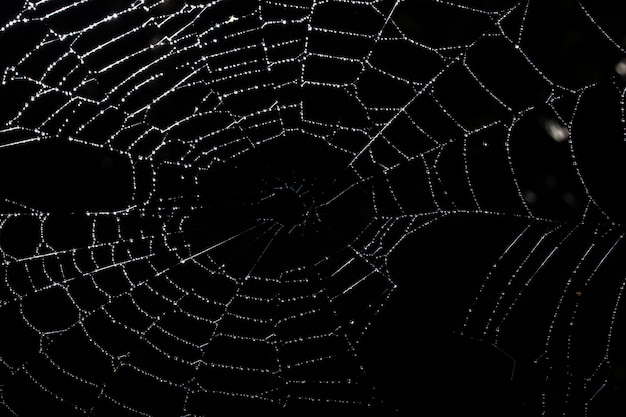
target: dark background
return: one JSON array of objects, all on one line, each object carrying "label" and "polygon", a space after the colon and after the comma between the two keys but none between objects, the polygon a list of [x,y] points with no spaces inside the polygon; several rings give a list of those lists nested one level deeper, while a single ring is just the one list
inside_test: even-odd
[{"label": "dark background", "polygon": [[[100,29],[84,28],[133,2],[94,1],[48,16],[67,2],[54,1],[22,14],[26,21],[6,27],[0,35],[0,68],[3,74],[0,145],[0,244],[4,264],[0,298],[0,384],[6,415],[83,415],[132,415],[122,403],[155,415],[180,415],[185,390],[142,377],[140,370],[191,383],[223,394],[195,395],[186,403],[189,414],[284,412],[289,415],[342,411],[363,415],[391,414],[528,416],[543,415],[623,415],[626,373],[620,299],[623,278],[624,80],[615,70],[624,57],[626,5],[587,1],[455,1],[453,6],[426,0],[400,2],[386,26],[380,16],[350,2],[282,9],[263,1],[263,20],[291,23],[260,28],[258,16],[225,25],[229,17],[258,13],[258,1],[224,1],[208,10],[187,29],[190,38],[159,44],[150,52],[102,72],[97,70],[183,27],[195,13],[172,0],[159,7],[125,15]],[[235,334],[273,335],[279,342],[330,331],[342,336],[340,342],[312,344],[277,354],[284,363],[332,355],[308,368],[260,377],[207,367],[195,372],[150,350],[149,341],[177,357],[195,359],[198,352],[162,334],[137,335],[120,327],[143,328],[131,304],[166,314],[162,326],[197,344],[216,329],[193,326],[181,313],[194,312],[210,320],[220,315],[193,297],[184,298],[172,284],[215,301],[234,299],[230,311],[267,320],[269,328],[223,320],[221,330]],[[214,342],[200,355],[209,362],[272,368],[277,353],[240,342]],[[70,48],[82,54],[151,17],[175,16],[162,26],[151,26],[80,63],[71,80],[60,82],[65,66],[44,76],[44,70]],[[167,56],[147,74],[166,74],[137,94],[124,95],[142,78],[116,90],[143,65]],[[170,95],[135,118],[127,116],[170,89],[174,82],[208,62],[190,87]],[[96,103],[70,106],[64,88],[40,95],[47,85],[71,85],[92,77],[96,80],[73,92]],[[60,368],[76,370],[121,403],[107,400],[94,387],[64,375]],[[18,1],[2,3],[1,22],[10,22],[26,6]],[[163,133],[163,129],[200,107],[208,116]],[[235,235],[195,264],[178,262]],[[262,39],[266,46],[297,39],[290,48],[246,48]],[[148,259],[102,273],[98,271],[123,259]],[[348,37],[307,29],[307,24],[356,34]],[[56,41],[21,61],[45,36]],[[268,298],[263,306],[241,301],[240,294]],[[376,9],[386,17],[396,2],[380,1]],[[568,127],[566,138],[556,139],[548,126]],[[180,297],[180,305],[161,307],[162,297]],[[347,287],[367,275],[366,284],[341,296]],[[311,308],[321,313],[283,322]],[[313,381],[335,378],[343,382],[329,387]],[[333,272],[352,257],[355,261],[339,275]],[[254,61],[249,72],[239,72],[237,64]],[[112,253],[96,249],[98,243],[111,243]],[[175,54],[198,39],[207,42]],[[349,57],[347,61],[319,58],[323,55]],[[97,312],[83,319],[77,308]],[[347,88],[328,88],[328,84],[346,82]],[[271,279],[245,280],[250,273]],[[502,321],[500,333],[488,323]],[[53,253],[43,261],[32,256]],[[276,62],[268,70],[262,59]]]}]

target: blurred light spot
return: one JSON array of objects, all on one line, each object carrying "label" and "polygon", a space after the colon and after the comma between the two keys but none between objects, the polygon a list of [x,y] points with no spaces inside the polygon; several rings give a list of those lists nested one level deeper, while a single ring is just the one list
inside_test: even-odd
[{"label": "blurred light spot", "polygon": [[532,191],[529,190],[525,192],[524,197],[526,201],[530,204],[533,204],[537,202],[537,194]]},{"label": "blurred light spot", "polygon": [[570,206],[572,206],[576,205],[576,200],[575,196],[571,193],[568,192],[563,194],[563,199],[566,204]]},{"label": "blurred light spot", "polygon": [[159,8],[167,10],[173,8],[174,5],[172,0],[161,0],[163,1],[159,4]]},{"label": "blurred light spot", "polygon": [[544,127],[546,131],[555,141],[559,142],[563,142],[569,139],[570,134],[568,128],[562,125],[558,122],[554,120],[549,120],[545,122]]},{"label": "blurred light spot", "polygon": [[616,73],[623,77],[625,77],[626,75],[626,58],[625,58],[616,64],[615,69]]}]

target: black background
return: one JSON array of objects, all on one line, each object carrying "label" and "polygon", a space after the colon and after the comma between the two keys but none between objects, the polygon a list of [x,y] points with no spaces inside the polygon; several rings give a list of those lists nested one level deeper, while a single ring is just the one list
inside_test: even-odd
[{"label": "black background", "polygon": [[[164,226],[170,233],[183,215],[191,218],[186,228],[172,235],[174,249],[157,246],[155,264],[183,286],[218,297],[232,295],[227,281],[207,289],[202,271],[176,266],[177,259],[249,228],[260,218],[291,227],[308,218],[308,228],[294,233],[279,232],[269,247],[258,229],[217,249],[213,256],[232,275],[241,278],[252,268],[263,276],[276,276],[299,265],[315,265],[309,287],[295,290],[332,294],[331,264],[345,262],[349,244],[361,249],[385,218],[407,214],[433,221],[407,235],[402,228],[391,230],[389,240],[397,243],[379,263],[397,289],[373,285],[362,297],[377,306],[382,294],[391,294],[380,310],[362,306],[363,299],[349,299],[337,315],[277,331],[283,339],[339,326],[351,338],[348,322],[365,331],[355,350],[365,370],[357,379],[374,391],[336,392],[326,387],[308,387],[302,395],[324,399],[348,394],[372,407],[291,400],[285,410],[274,403],[219,395],[201,398],[191,406],[198,416],[221,412],[317,414],[327,410],[376,415],[394,414],[527,416],[544,415],[582,415],[585,401],[606,382],[589,411],[592,416],[621,415],[624,411],[625,368],[622,321],[608,327],[623,275],[623,248],[618,246],[588,287],[583,281],[593,273],[593,261],[583,266],[568,290],[563,286],[591,241],[597,244],[596,264],[623,231],[624,143],[623,103],[617,93],[626,86],[614,69],[624,54],[626,5],[581,1],[596,23],[584,14],[578,1],[529,2],[520,48],[529,60],[525,62],[506,37],[516,39],[525,2],[513,9],[499,27],[495,23],[515,1],[452,2],[497,14],[489,14],[422,0],[401,2],[391,18],[409,38],[439,50],[439,55],[422,48],[376,47],[356,37],[344,41],[311,34],[309,48],[339,56],[373,49],[373,65],[414,80],[433,81],[428,98],[413,100],[407,109],[436,139],[451,142],[439,154],[428,152],[429,143],[399,121],[385,129],[387,140],[415,155],[425,151],[424,161],[437,167],[438,181],[431,193],[423,165],[404,161],[391,171],[384,170],[388,150],[378,142],[354,161],[364,137],[341,132],[331,134],[333,147],[296,130],[306,124],[297,111],[282,113],[284,123],[295,130],[241,155],[226,145],[218,156],[227,162],[199,158],[190,166],[166,164],[184,159],[174,144],[145,158],[163,138],[158,135],[129,150],[135,131],[118,136],[112,150],[84,146],[67,140],[85,119],[80,112],[43,122],[64,98],[39,99],[17,124],[29,128],[40,126],[44,141],[0,148],[0,214],[4,222],[0,234],[5,279],[2,288],[0,358],[7,362],[0,374],[4,402],[20,415],[74,415],[73,404],[89,404],[96,416],[123,415],[125,410],[68,385],[40,354],[40,345],[49,343],[56,357],[83,357],[90,376],[111,386],[111,395],[156,415],[179,415],[182,391],[143,383],[132,370],[90,360],[98,356],[82,346],[90,342],[75,333],[58,341],[33,331],[76,323],[75,311],[61,291],[45,290],[16,301],[15,291],[25,280],[50,279],[33,261],[25,274],[19,259],[33,255],[40,240],[41,212],[47,216],[44,240],[55,249],[84,248],[92,242],[92,211],[112,212],[136,203],[140,209],[121,219],[123,236],[158,235]],[[304,119],[324,122],[320,136],[333,124],[377,130],[368,117],[385,119],[385,114],[365,113],[352,95],[331,89],[297,86],[240,95],[225,101],[224,108],[243,116],[272,103],[304,103]],[[102,15],[125,7],[125,1],[93,2],[48,21],[18,24],[0,34],[0,68],[6,73],[50,28],[60,33],[85,26]],[[407,102],[416,92],[366,71],[355,89],[367,105],[395,107]],[[514,273],[520,277],[513,285],[533,281],[513,311],[501,338],[481,331],[502,288]],[[312,24],[374,34],[381,23],[340,2],[315,12]],[[289,79],[302,71],[299,63],[207,84],[218,93]],[[200,85],[153,110],[143,122],[164,125],[181,118],[203,93]],[[14,80],[2,86],[0,119],[5,125],[38,89],[32,83]],[[111,344],[106,351],[133,349],[133,360],[155,366],[141,342],[121,338],[103,316],[87,325]],[[198,383],[235,391],[254,390],[257,385],[281,385],[275,380],[253,381],[246,377],[212,374]],[[309,58],[306,76],[333,82],[353,77],[355,69]],[[193,26],[195,30],[256,9],[256,1],[230,1]],[[255,41],[255,34],[175,57],[153,71],[168,71],[200,56]],[[97,97],[135,70],[133,63],[103,73],[96,87],[83,93]],[[205,354],[254,362],[266,366],[263,352],[225,346]],[[614,335],[610,361],[587,387],[583,380],[605,346],[608,332]],[[97,123],[84,140],[99,144],[122,127],[115,117]],[[436,80],[434,75],[457,55],[509,108],[494,103],[458,61]],[[559,119],[555,108],[571,122],[569,140],[555,141],[546,130],[546,121]],[[219,119],[175,131],[182,140],[220,129]],[[306,28],[295,25],[262,34],[266,42],[304,36]],[[540,358],[554,310],[562,303],[565,313],[557,319],[548,361]],[[98,241],[115,240],[116,216],[104,216],[96,233]],[[432,96],[460,123],[472,130],[493,122],[498,123],[463,140],[463,131],[433,105]],[[57,58],[52,51],[17,70],[36,74]],[[572,332],[567,325],[578,291],[589,293]],[[65,402],[54,400],[22,371],[13,371],[23,365],[45,386],[67,397]],[[350,372],[349,358],[320,366],[319,373]],[[281,298],[293,290],[289,281],[257,290]],[[21,11],[22,2],[4,2],[0,14],[5,23]],[[267,311],[240,310],[274,320],[287,314],[278,303]],[[167,81],[121,107],[143,104],[167,87]],[[494,275],[464,328],[467,312],[491,270]],[[491,267],[527,226],[530,231],[496,269]],[[568,377],[564,374],[567,334],[575,334]],[[119,42],[118,54],[127,53],[150,38]],[[2,131],[0,145],[25,138],[24,132]],[[111,36],[104,30],[84,41],[86,50]],[[531,249],[539,235],[555,228],[537,255]],[[112,276],[106,285],[112,295],[126,290]],[[533,271],[553,248],[559,248],[535,277]],[[233,57],[234,62],[257,59],[256,50]],[[349,184],[358,184],[336,201],[328,198]],[[142,15],[132,15],[119,23],[133,28]],[[97,67],[114,59],[103,55],[86,64]],[[298,388],[287,387],[276,398],[298,394]],[[284,182],[290,185],[269,199],[263,199]],[[303,212],[302,203],[314,207],[316,219]],[[203,144],[188,144],[184,151],[201,152]],[[530,253],[530,267],[514,272]],[[155,272],[128,269],[135,278]],[[506,129],[523,110],[531,105],[510,131]],[[183,379],[187,369],[166,370]],[[549,104],[552,95],[564,96],[552,108]],[[469,177],[464,170],[464,157],[472,163]],[[381,2],[380,9],[388,12],[394,2]],[[214,141],[232,142],[228,133]],[[122,321],[131,321],[130,313],[121,312]],[[93,307],[107,303],[94,296]],[[156,49],[151,59],[169,51]],[[207,330],[191,328],[193,337]],[[315,356],[314,345],[305,354]]]}]

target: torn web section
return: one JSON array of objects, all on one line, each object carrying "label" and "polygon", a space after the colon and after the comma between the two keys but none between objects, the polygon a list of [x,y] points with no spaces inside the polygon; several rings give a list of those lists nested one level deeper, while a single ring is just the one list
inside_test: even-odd
[{"label": "torn web section", "polygon": [[[486,313],[481,333],[518,358],[518,380],[529,395],[529,403],[537,409],[579,415],[585,413],[601,415],[605,409],[619,406],[613,395],[621,389],[613,374],[621,365],[605,366],[605,358],[621,363],[620,355],[606,346],[619,345],[615,336],[616,313],[621,307],[621,268],[613,252],[620,250],[621,224],[615,222],[617,204],[603,191],[618,184],[611,159],[622,157],[620,124],[615,116],[621,106],[604,83],[620,86],[624,82],[611,74],[612,60],[613,53],[602,54],[597,69],[606,76],[599,85],[587,86],[578,91],[563,91],[574,81],[553,73],[551,81],[557,92],[545,100],[546,109],[533,109],[512,125],[510,139],[512,166],[516,169],[518,182],[529,207],[536,215],[565,220],[545,229],[534,222],[515,239],[491,269],[481,293],[492,303],[488,310],[477,311],[473,306],[468,316],[470,321]],[[582,103],[595,101],[600,94],[604,97],[603,116],[595,119],[599,124],[589,122],[593,111],[581,107]],[[533,60],[545,74],[566,63],[556,61],[558,50],[550,63]],[[561,74],[575,77],[598,77],[599,73],[583,70],[584,65],[577,65],[575,70]],[[584,8],[578,10],[560,24],[566,26],[580,18],[585,19]],[[605,335],[593,334],[589,322],[603,323]],[[592,33],[584,42],[590,41],[602,32],[598,26],[588,26]],[[603,157],[604,163],[596,165],[590,160],[599,162],[598,153],[613,149]],[[602,146],[591,146],[591,137],[602,137]],[[534,24],[527,32],[549,30],[539,24]],[[527,56],[536,56],[536,45],[528,45]],[[604,283],[607,293],[592,283],[597,279]],[[585,155],[579,147],[596,151]],[[570,57],[578,60],[587,51]],[[523,167],[536,167],[533,174]],[[529,11],[528,19],[538,18]],[[537,10],[538,5],[531,4],[530,10]],[[541,383],[542,389],[531,388]],[[519,164],[524,159],[530,163]]]},{"label": "torn web section", "polygon": [[[577,123],[575,118],[583,113],[578,105],[582,92],[570,88],[567,80],[547,77],[546,64],[538,65],[520,45],[520,38],[512,36],[512,28],[517,22],[520,35],[526,32],[522,18],[530,13],[521,6],[493,14],[484,33],[469,44],[446,49],[445,57],[455,50],[458,59],[437,77],[423,95],[415,98],[417,118],[409,122],[401,111],[382,132],[390,138],[395,127],[427,133],[428,122],[437,118],[438,135],[425,136],[439,141],[442,145],[422,154],[425,160],[411,165],[398,163],[398,168],[419,178],[426,174],[433,202],[442,217],[432,229],[447,230],[442,225],[448,224],[460,231],[466,230],[473,221],[483,226],[483,232],[474,234],[475,246],[463,249],[470,254],[463,265],[468,271],[436,264],[451,276],[470,275],[481,291],[475,306],[471,294],[460,300],[459,315],[467,307],[469,320],[486,315],[484,333],[468,328],[465,334],[476,335],[520,359],[514,381],[522,386],[532,407],[544,410],[594,410],[589,404],[599,398],[597,388],[586,387],[586,400],[574,400],[585,380],[584,374],[567,354],[568,347],[564,324],[576,308],[572,302],[582,291],[573,289],[583,281],[579,274],[591,274],[589,244],[603,242],[605,248],[596,252],[603,264],[612,257],[605,252],[620,238],[621,225],[614,222],[616,204],[601,190],[617,186],[615,168],[593,167],[589,157],[577,150],[577,140],[588,150],[600,151],[589,143],[589,119]],[[442,294],[425,304],[425,311],[440,311],[435,315],[444,327],[454,328],[454,308],[441,313],[438,306],[449,306],[450,289],[414,279],[414,294],[427,288],[431,295]],[[613,99],[604,125],[605,145],[617,151],[603,158],[621,158],[619,123],[614,116],[621,106]],[[428,250],[416,236],[413,241],[401,238],[395,254],[408,260],[390,258],[390,268],[395,263],[410,269],[411,255]],[[604,56],[611,64],[599,64],[608,84],[623,85],[615,76],[613,54]],[[537,348],[541,352],[547,345],[552,353],[540,357],[550,365],[535,365],[527,356]],[[619,310],[620,278],[616,278],[609,303],[614,311]],[[495,72],[488,59],[495,47],[504,70]],[[577,339],[580,351],[603,342]],[[523,90],[514,81],[517,76],[534,86]],[[417,203],[398,192],[400,206]],[[612,375],[599,384],[603,389],[616,383]],[[619,276],[620,266],[611,262],[607,269]],[[607,393],[607,403],[596,406],[599,411],[614,401]],[[493,300],[493,307],[480,306],[480,300]],[[493,269],[481,288],[482,273]],[[430,271],[422,266],[419,270],[438,277],[439,271]],[[608,310],[603,322],[615,323]],[[526,31],[546,30],[539,23]],[[576,375],[566,379],[565,374],[576,367]],[[546,382],[539,390],[532,389],[544,378]],[[506,328],[507,337],[489,334],[501,332]],[[572,20],[562,24],[569,24],[580,16],[572,14]],[[586,171],[580,171],[580,162],[584,162]],[[433,323],[424,323],[420,328],[428,328]],[[431,236],[421,231],[417,236]],[[402,246],[410,248],[403,255]],[[536,46],[526,44],[528,51]]]}]

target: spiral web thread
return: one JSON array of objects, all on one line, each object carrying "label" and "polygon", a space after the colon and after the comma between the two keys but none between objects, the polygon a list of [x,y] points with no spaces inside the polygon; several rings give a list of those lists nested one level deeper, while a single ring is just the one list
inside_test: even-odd
[{"label": "spiral web thread", "polygon": [[[0,225],[8,239],[19,239],[7,229],[26,218],[38,230],[32,254],[16,254],[10,242],[2,247],[1,321],[16,326],[5,330],[0,355],[3,383],[0,404],[9,414],[20,415],[20,397],[10,390],[16,381],[42,393],[45,398],[80,415],[96,415],[103,407],[140,415],[159,415],[163,395],[181,415],[205,415],[201,403],[233,398],[280,406],[315,403],[355,407],[376,407],[380,401],[360,359],[359,342],[397,287],[387,260],[396,247],[432,224],[452,217],[503,218],[521,226],[485,276],[460,330],[500,346],[500,332],[543,270],[573,239],[588,241],[561,283],[543,332],[544,349],[535,361],[547,361],[546,381],[566,375],[564,395],[555,400],[542,392],[543,410],[554,400],[568,405],[579,376],[571,373],[580,300],[623,248],[623,227],[594,198],[577,163],[575,122],[585,96],[596,87],[596,82],[570,88],[543,71],[525,49],[524,40],[535,1],[481,8],[454,1],[424,1],[429,7],[467,19],[469,30],[443,44],[422,38],[406,19],[408,3],[399,0],[325,1],[95,1],[45,0],[25,3],[0,29],[2,45],[21,42],[3,62],[2,85],[11,104],[3,109],[0,152],[47,143],[106,153],[129,166],[130,194],[125,207],[68,210],[65,227],[82,227],[89,232],[89,243],[79,247],[56,245],[50,229],[60,214],[7,196],[0,210]],[[252,233],[261,247],[255,258],[259,262],[279,235],[305,233],[303,224],[287,225],[270,218],[199,245],[187,243],[185,225],[203,205],[198,177],[218,167],[236,164],[257,149],[289,137],[305,137],[346,161],[335,177],[349,170],[352,182],[338,186],[316,205],[323,208],[354,188],[365,189],[373,213],[342,248],[312,261],[264,275],[252,266],[245,274],[234,274],[212,253]],[[533,206],[538,196],[526,187],[514,152],[516,128],[539,108],[550,112],[540,129],[564,152],[582,192],[575,196],[581,209],[572,217],[538,213]],[[585,409],[606,388],[625,282],[621,275],[615,281],[604,329],[604,350],[583,380]],[[540,94],[507,91],[508,85],[529,80],[493,80],[477,52],[490,47],[491,65],[524,67]],[[224,299],[184,282],[185,276],[199,276],[234,289]],[[619,55],[625,50],[580,2],[575,9]],[[494,157],[503,169],[491,174],[506,177],[504,189],[492,190],[489,175],[475,175],[481,160],[490,170]],[[607,78],[624,120],[624,95],[618,74]],[[145,392],[123,390],[123,379],[146,385]],[[500,289],[496,297],[485,296],[495,285]],[[560,367],[549,361],[556,355],[565,363]],[[298,189],[298,178],[284,187]]]}]

